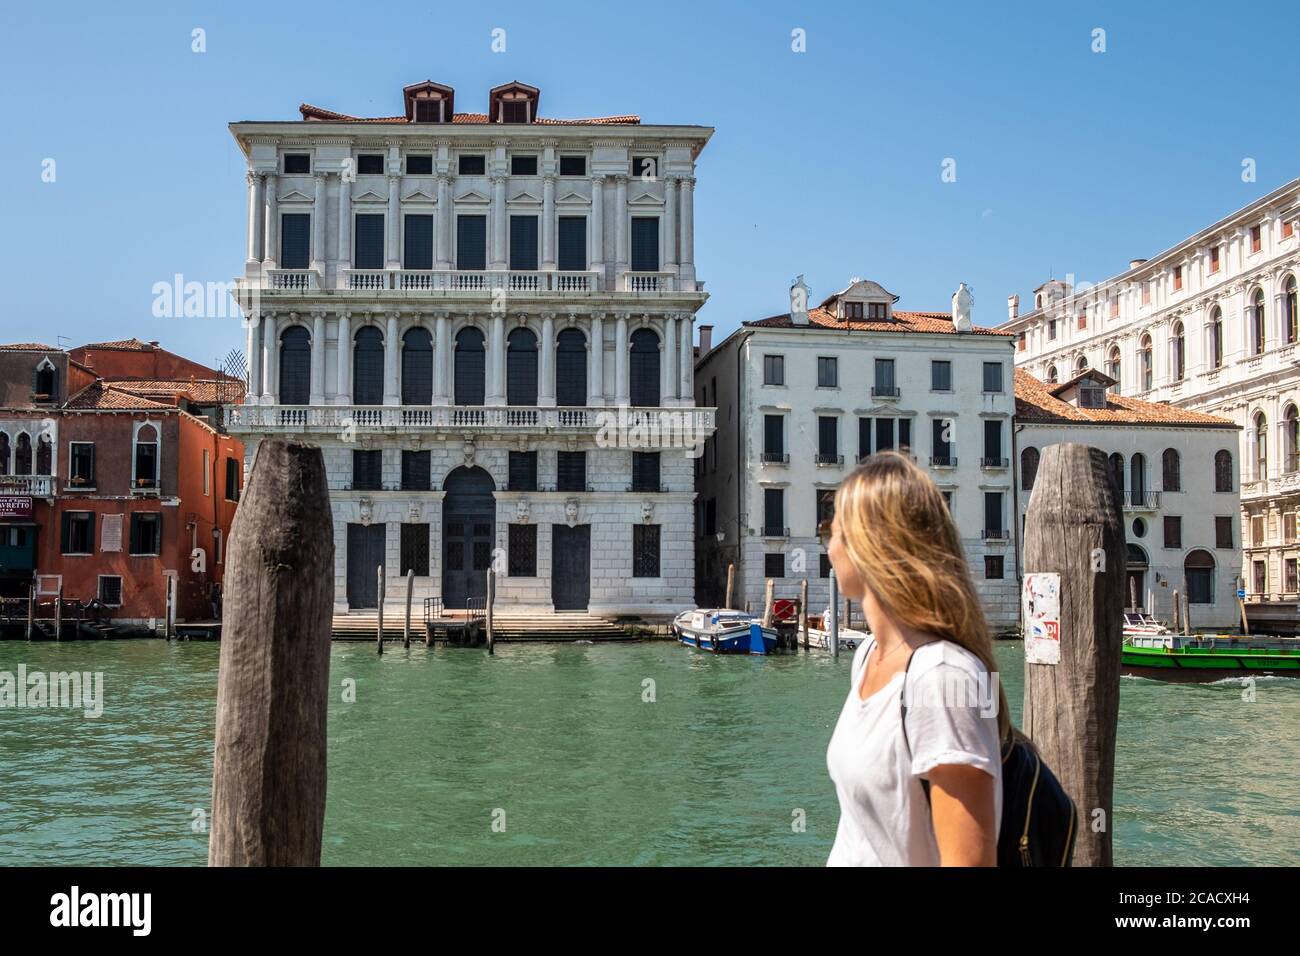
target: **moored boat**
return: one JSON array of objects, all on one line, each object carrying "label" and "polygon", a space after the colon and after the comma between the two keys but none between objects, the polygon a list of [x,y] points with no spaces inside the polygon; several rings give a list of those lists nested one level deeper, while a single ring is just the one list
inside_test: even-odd
[{"label": "moored boat", "polygon": [[1169,633],[1126,635],[1122,649],[1121,673],[1169,682],[1206,683],[1224,679],[1258,676],[1274,676],[1300,678],[1300,639],[1238,637],[1226,635],[1201,635],[1185,636]]},{"label": "moored boat", "polygon": [[679,614],[674,620],[672,630],[682,644],[717,653],[749,654],[762,655],[774,653],[777,647],[777,633],[774,628],[764,627],[752,614],[743,611],[723,609],[697,609]]}]

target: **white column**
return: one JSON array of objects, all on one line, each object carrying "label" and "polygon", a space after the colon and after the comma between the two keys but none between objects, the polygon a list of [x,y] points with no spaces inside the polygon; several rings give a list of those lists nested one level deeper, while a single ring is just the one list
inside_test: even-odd
[{"label": "white column", "polygon": [[401,400],[399,366],[400,347],[398,337],[398,312],[387,312],[387,318],[385,340],[384,405],[399,405]]},{"label": "white column", "polygon": [[693,255],[693,194],[694,178],[684,176],[681,180],[681,188],[679,273],[683,278],[693,282],[695,278],[695,269]]},{"label": "white column", "polygon": [[257,404],[262,394],[262,376],[261,315],[255,312],[249,314],[247,322],[246,349],[249,364],[248,377],[248,386],[245,400],[245,404]]},{"label": "white column", "polygon": [[556,266],[556,240],[557,224],[555,204],[555,175],[545,175],[543,185],[543,208],[541,225],[542,233],[542,256],[541,269],[546,270],[554,270]]},{"label": "white column", "polygon": [[494,173],[491,179],[491,254],[489,268],[493,270],[505,270],[508,266],[506,256],[506,176],[502,173]]},{"label": "white column", "polygon": [[598,176],[592,180],[591,239],[590,268],[598,274],[597,289],[604,289],[604,265],[605,261],[604,234],[603,176]]},{"label": "white column", "polygon": [[453,370],[450,328],[451,320],[447,311],[437,311],[435,316],[434,393],[434,404],[446,405],[450,404],[452,393],[452,380]]},{"label": "white column", "polygon": [[273,312],[263,317],[263,360],[262,365],[263,375],[262,404],[276,404],[278,400],[277,378],[278,350],[277,317]]},{"label": "white column", "polygon": [[321,311],[312,312],[311,350],[309,402],[313,405],[324,404],[325,357],[325,314]]},{"label": "white column", "polygon": [[665,181],[665,219],[663,232],[665,241],[665,245],[662,268],[666,271],[671,272],[676,271],[677,265],[677,181],[675,177],[668,177]]},{"label": "white column", "polygon": [[326,265],[325,232],[327,176],[323,173],[317,173],[314,178],[315,188],[312,215],[312,234],[311,267],[322,280],[325,275]]},{"label": "white column", "polygon": [[337,268],[340,273],[351,266],[351,248],[352,224],[351,197],[351,183],[346,176],[341,176],[340,181],[338,207],[337,258]]},{"label": "white column", "polygon": [[247,269],[254,272],[262,257],[263,227],[264,221],[263,210],[263,188],[261,176],[249,169],[247,176],[249,191]]},{"label": "white column", "polygon": [[388,180],[388,196],[386,224],[386,268],[391,270],[401,268],[401,259],[399,245],[400,187],[400,176],[390,173]]},{"label": "white column", "polygon": [[693,381],[694,363],[694,339],[691,313],[680,314],[679,341],[680,354],[679,365],[679,396],[681,405],[694,405]]},{"label": "white column", "polygon": [[616,357],[615,369],[616,379],[616,404],[623,407],[628,404],[630,395],[627,314],[619,312],[617,316],[615,341]]},{"label": "white column", "polygon": [[265,213],[263,257],[262,262],[264,269],[277,269],[279,246],[279,224],[277,175],[269,172],[266,176],[265,193]]},{"label": "white column", "polygon": [[554,406],[556,402],[555,367],[555,312],[543,312],[542,317],[542,328],[541,351],[539,366],[539,385],[538,402],[540,406]]},{"label": "white column", "polygon": [[451,269],[452,253],[451,230],[453,214],[450,195],[450,175],[446,173],[439,173],[437,181],[436,234],[437,239],[436,258],[436,268],[441,269]]},{"label": "white column", "polygon": [[338,381],[335,402],[340,405],[352,405],[351,390],[351,347],[350,312],[339,312],[337,318],[337,377]]},{"label": "white column", "polygon": [[663,317],[663,334],[661,342],[661,406],[669,406],[676,404],[678,383],[677,365],[676,321],[674,315],[668,314]]},{"label": "white column", "polygon": [[627,271],[628,267],[627,175],[620,175],[616,177],[615,222],[615,265],[616,289],[622,289],[622,273]]},{"label": "white column", "polygon": [[603,335],[603,313],[593,311],[590,324],[590,349],[589,353],[590,367],[587,404],[593,406],[603,406],[605,402],[603,352],[604,354]]},{"label": "white column", "polygon": [[490,336],[487,375],[487,391],[485,405],[505,405],[505,357],[504,314],[498,312],[491,315],[490,323]]}]

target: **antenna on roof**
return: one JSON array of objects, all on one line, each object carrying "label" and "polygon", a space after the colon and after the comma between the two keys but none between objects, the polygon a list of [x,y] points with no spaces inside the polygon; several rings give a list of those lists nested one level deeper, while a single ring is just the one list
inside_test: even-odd
[{"label": "antenna on roof", "polygon": [[62,350],[64,347],[64,343],[71,340],[66,336],[60,335],[56,335],[56,347]]}]

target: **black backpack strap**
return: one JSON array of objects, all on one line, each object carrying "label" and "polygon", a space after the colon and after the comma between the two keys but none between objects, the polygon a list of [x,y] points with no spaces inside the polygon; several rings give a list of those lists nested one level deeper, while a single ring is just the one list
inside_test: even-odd
[{"label": "black backpack strap", "polygon": [[[904,670],[903,685],[900,691],[900,724],[904,742],[908,756],[909,775],[912,753],[906,727],[907,707],[907,674],[918,647],[909,656]],[[921,783],[928,803],[930,800],[930,780],[922,779]],[[928,646],[924,644],[920,647]]]}]

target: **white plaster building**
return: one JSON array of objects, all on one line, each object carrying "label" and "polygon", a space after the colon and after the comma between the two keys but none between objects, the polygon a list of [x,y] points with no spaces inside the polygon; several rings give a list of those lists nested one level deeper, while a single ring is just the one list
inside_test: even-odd
[{"label": "white plaster building", "polygon": [[896,311],[897,297],[870,280],[858,280],[810,310],[801,278],[792,289],[792,313],[749,322],[702,357],[696,367],[697,404],[718,407],[718,427],[697,467],[697,533],[700,600],[709,603],[722,601],[728,562],[737,564],[736,603],[762,607],[766,578],[775,579],[777,597],[796,597],[800,578],[809,578],[809,607],[818,612],[829,601],[828,558],[816,531],[819,521],[829,516],[833,491],[864,456],[886,448],[910,449],[947,496],[963,538],[973,576],[995,631],[1015,629],[1019,612],[1014,510],[1011,337],[970,324],[970,297],[963,284],[954,297],[953,314]]},{"label": "white plaster building", "polygon": [[[490,90],[487,113],[456,113],[454,89],[427,81],[404,89],[404,115],[364,119],[303,105],[301,122],[235,122],[230,129],[248,161],[249,226],[246,269],[237,293],[249,323],[250,386],[246,405],[230,409],[230,430],[246,440],[250,463],[260,437],[292,436],[321,444],[329,472],[336,547],[336,611],[376,606],[377,566],[384,566],[389,597],[403,598],[407,569],[416,570],[416,597],[441,597],[453,608],[482,593],[489,564],[501,573],[497,599],[509,608],[584,609],[603,615],[660,615],[693,605],[692,452],[686,450],[711,429],[714,413],[693,403],[694,315],[706,298],[694,264],[693,199],[696,159],[713,132],[704,126],[643,126],[635,116],[556,121],[538,116],[539,90],[517,82]],[[646,434],[669,412],[666,433]]]},{"label": "white plaster building", "polygon": [[1297,539],[1296,514],[1300,504],[1300,364],[1297,360],[1297,282],[1300,275],[1300,180],[1292,181],[1150,259],[1134,259],[1127,270],[1096,285],[1055,280],[1036,289],[1033,311],[1018,315],[1018,296],[1009,297],[1009,321],[1000,328],[1017,337],[1016,363],[1044,381],[1067,381],[1082,367],[1098,368],[1119,382],[1113,389],[1123,395],[1170,403],[1224,417],[1240,425],[1241,494],[1245,577],[1251,614],[1265,620],[1280,613],[1294,621],[1296,600],[1300,595],[1300,543]]},{"label": "white plaster building", "polygon": [[1136,606],[1169,621],[1173,616],[1173,594],[1186,595],[1195,628],[1237,628],[1241,612],[1236,596],[1241,573],[1239,480],[1236,451],[1240,427],[1229,420],[1176,406],[1106,393],[1115,380],[1092,368],[1067,381],[1051,386],[1019,368],[1015,378],[1020,518],[1023,538],[1023,523],[1043,447],[1076,441],[1105,451],[1118,487],[1124,489],[1123,508],[1128,554],[1127,606]]}]

